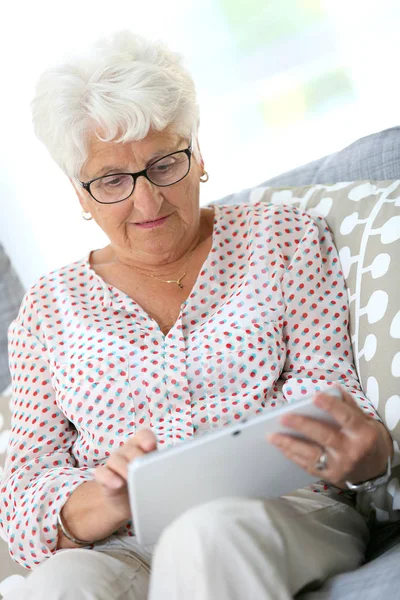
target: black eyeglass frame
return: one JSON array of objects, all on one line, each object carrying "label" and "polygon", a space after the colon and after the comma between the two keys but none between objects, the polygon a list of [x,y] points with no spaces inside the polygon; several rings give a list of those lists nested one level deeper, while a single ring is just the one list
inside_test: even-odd
[{"label": "black eyeglass frame", "polygon": [[[133,193],[135,189],[137,179],[142,176],[146,178],[152,185],[156,185],[158,187],[168,187],[177,183],[185,178],[189,174],[191,166],[192,148],[192,140],[189,146],[185,149],[172,152],[156,160],[145,169],[141,171],[133,173],[128,172],[112,173],[95,178],[87,182],[83,182],[77,179],[78,183],[86,190],[95,201],[101,204],[113,204],[122,202],[129,198]],[[132,177],[133,183],[133,187],[131,193],[123,199],[112,202],[103,202],[97,199],[92,193],[90,187],[92,183],[101,179],[108,177],[112,177],[114,175],[128,175]],[[153,182],[148,176],[147,171],[153,167],[158,162],[178,153],[184,153],[187,155],[189,163],[188,169],[185,175],[173,183],[164,185],[160,185]]]}]

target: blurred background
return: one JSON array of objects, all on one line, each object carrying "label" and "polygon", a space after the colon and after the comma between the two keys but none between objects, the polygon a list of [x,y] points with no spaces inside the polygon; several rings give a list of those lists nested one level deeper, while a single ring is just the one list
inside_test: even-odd
[{"label": "blurred background", "polygon": [[1,75],[0,113],[2,138],[0,149],[0,242],[6,249],[25,287],[47,271],[79,258],[92,249],[104,244],[103,235],[94,223],[82,221],[80,206],[68,181],[35,138],[31,124],[30,105],[36,81],[42,70],[107,33],[124,28],[167,42],[171,49],[182,53],[196,83],[201,111],[200,141],[210,181],[201,187],[203,203],[260,183],[273,176],[337,150],[363,136],[399,124],[399,88],[398,77],[400,0],[200,0],[154,0],[150,2],[134,0],[71,0],[63,3],[46,0],[26,1],[3,4],[0,29]]}]

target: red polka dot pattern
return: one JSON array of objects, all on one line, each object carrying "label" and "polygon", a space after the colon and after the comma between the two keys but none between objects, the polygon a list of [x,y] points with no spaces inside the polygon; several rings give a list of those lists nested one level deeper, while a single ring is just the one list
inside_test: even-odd
[{"label": "red polka dot pattern", "polygon": [[10,365],[13,382],[13,425],[0,496],[0,530],[7,539],[13,559],[30,569],[56,550],[57,514],[75,487],[93,477],[93,469],[142,427],[152,428],[161,447],[175,444],[211,429],[224,426],[318,390],[324,384],[339,380],[365,411],[375,416],[375,411],[362,394],[354,370],[348,330],[347,298],[338,257],[329,230],[321,218],[314,219],[294,208],[260,204],[249,206],[215,207],[213,245],[195,285],[171,331],[165,337],[156,323],[130,298],[98,277],[85,259],[42,278],[26,295],[19,316],[10,328]]}]

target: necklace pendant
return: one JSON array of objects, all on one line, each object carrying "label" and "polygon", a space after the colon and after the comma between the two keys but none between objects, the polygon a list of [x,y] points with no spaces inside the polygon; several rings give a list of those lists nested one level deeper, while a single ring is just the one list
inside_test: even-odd
[{"label": "necklace pendant", "polygon": [[181,284],[181,280],[185,277],[187,273],[186,272],[176,280],[176,282],[180,289],[183,289],[183,285]]},{"label": "necklace pendant", "polygon": [[187,272],[183,273],[177,280],[165,280],[152,274],[146,274],[145,272],[141,271],[139,272],[143,272],[146,275],[152,278],[167,284],[176,284],[181,289],[183,289],[183,286],[181,282],[183,278],[187,275]]}]

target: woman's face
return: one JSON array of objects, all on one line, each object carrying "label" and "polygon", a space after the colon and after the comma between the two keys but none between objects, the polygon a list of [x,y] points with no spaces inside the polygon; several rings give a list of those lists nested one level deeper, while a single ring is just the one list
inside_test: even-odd
[{"label": "woman's face", "polygon": [[[110,239],[111,245],[118,258],[137,262],[146,265],[166,264],[180,258],[196,239],[199,234],[200,221],[199,198],[199,181],[203,168],[192,155],[190,171],[187,176],[177,183],[167,187],[158,187],[143,177],[137,178],[133,194],[124,201],[113,204],[99,204],[83,188],[77,191],[82,208],[91,214],[97,223]],[[174,151],[186,149],[190,143],[190,139],[184,139],[167,129],[160,132],[151,132],[141,141],[126,143],[102,142],[95,135],[91,138],[89,146],[89,157],[80,174],[80,180],[86,182],[103,175],[121,172],[137,172],[146,168],[156,160]]]}]

